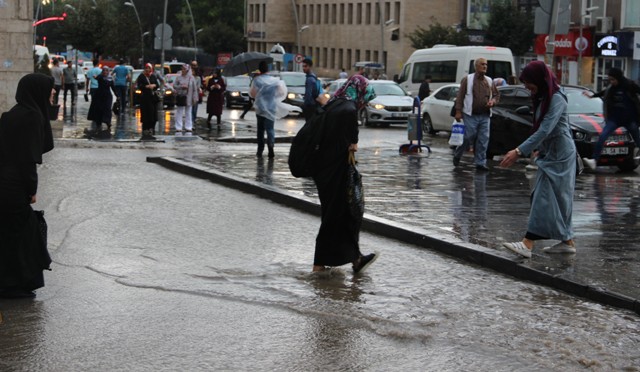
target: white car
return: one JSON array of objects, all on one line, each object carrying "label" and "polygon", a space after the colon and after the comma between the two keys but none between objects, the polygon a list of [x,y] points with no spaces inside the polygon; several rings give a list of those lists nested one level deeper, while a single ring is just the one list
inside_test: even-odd
[{"label": "white car", "polygon": [[393,81],[387,80],[369,80],[369,84],[377,96],[367,104],[365,108],[361,111],[359,116],[361,124],[365,126],[371,126],[375,125],[385,127],[387,127],[392,124],[407,124],[409,114],[413,111],[414,99],[401,87]]},{"label": "white car", "polygon": [[439,88],[429,96],[423,100],[421,104],[422,120],[423,133],[434,135],[439,131],[445,131],[450,132],[452,127],[452,123],[454,119],[450,116],[451,110],[454,105],[460,86],[459,84],[448,84]]},{"label": "white car", "polygon": [[[77,81],[78,89],[84,89],[86,85],[86,76],[84,71],[81,68],[77,70]],[[75,70],[75,65],[73,67]]]}]

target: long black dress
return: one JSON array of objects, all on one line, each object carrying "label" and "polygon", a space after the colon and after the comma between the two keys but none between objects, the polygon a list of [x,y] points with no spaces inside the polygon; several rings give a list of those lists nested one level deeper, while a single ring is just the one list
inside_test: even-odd
[{"label": "long black dress", "polygon": [[106,77],[101,74],[96,77],[98,83],[98,87],[92,99],[88,113],[87,119],[98,124],[105,123],[110,127],[111,124],[113,99],[112,90],[115,95],[114,82],[110,76]]},{"label": "long black dress", "polygon": [[42,154],[49,151],[53,148],[52,132],[48,117],[48,98],[54,83],[52,77],[41,74],[29,74],[20,80],[16,94],[17,104],[10,111],[3,113],[0,119],[0,296],[13,291],[29,291],[45,286],[42,270],[48,269],[51,261],[39,231],[39,227],[35,214],[30,204],[31,197],[37,193],[38,179],[36,164],[42,163]]},{"label": "long black dress", "polygon": [[349,145],[358,142],[358,133],[357,110],[355,102],[343,99],[339,99],[325,106],[326,112],[322,125],[325,127],[320,148],[318,170],[313,177],[317,187],[321,205],[321,226],[317,236],[314,260],[314,265],[323,266],[338,266],[353,262],[361,255],[359,247],[359,238],[360,222],[353,217],[349,209],[347,194],[347,181]]},{"label": "long black dress", "polygon": [[154,90],[152,89],[146,88],[147,85],[154,84],[158,87],[158,81],[154,73],[147,77],[144,73],[143,73],[138,76],[136,83],[136,87],[141,90],[142,93],[140,99],[140,106],[142,129],[144,131],[149,130],[154,131],[156,123],[158,119],[157,112],[157,105],[153,98]]}]

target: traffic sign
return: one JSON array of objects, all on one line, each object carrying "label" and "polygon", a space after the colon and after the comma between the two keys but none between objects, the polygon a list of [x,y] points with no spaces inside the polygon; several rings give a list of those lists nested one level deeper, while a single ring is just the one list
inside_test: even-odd
[{"label": "traffic sign", "polygon": [[300,54],[296,54],[295,58],[295,62],[299,64],[300,62],[301,64],[304,59],[304,55]]}]

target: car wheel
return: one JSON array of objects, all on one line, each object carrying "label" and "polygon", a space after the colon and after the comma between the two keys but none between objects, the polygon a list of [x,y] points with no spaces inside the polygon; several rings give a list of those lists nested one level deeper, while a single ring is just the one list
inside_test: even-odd
[{"label": "car wheel", "polygon": [[634,149],[632,153],[632,156],[625,160],[626,161],[621,164],[617,166],[621,171],[626,172],[630,172],[636,169],[640,164],[640,148],[638,147],[634,147]]},{"label": "car wheel", "polygon": [[423,134],[424,133],[431,135],[435,135],[438,131],[434,130],[433,125],[431,119],[429,115],[425,113],[423,116],[422,127]]},{"label": "car wheel", "polygon": [[370,124],[368,120],[368,116],[366,110],[367,109],[362,109],[359,116],[360,118],[360,125],[366,126],[366,127],[370,126]]}]

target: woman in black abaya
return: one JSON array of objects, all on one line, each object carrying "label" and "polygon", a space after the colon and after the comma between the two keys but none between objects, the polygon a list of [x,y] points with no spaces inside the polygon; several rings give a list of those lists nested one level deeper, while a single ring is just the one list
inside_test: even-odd
[{"label": "woman in black abaya", "polygon": [[317,236],[313,268],[314,272],[325,270],[327,266],[331,267],[352,263],[354,273],[360,273],[376,260],[377,254],[362,255],[359,246],[359,233],[361,220],[353,216],[349,208],[348,197],[348,153],[357,151],[358,133],[358,110],[364,108],[367,102],[375,97],[367,79],[359,75],[353,75],[334,95],[325,107],[322,125],[324,129],[318,157],[317,171],[313,178],[316,184],[321,204],[321,226]]},{"label": "woman in black abaya", "polygon": [[38,221],[31,205],[36,202],[38,179],[36,164],[42,164],[42,154],[53,149],[53,140],[51,126],[49,120],[49,111],[55,91],[53,77],[41,74],[28,74],[19,81],[15,97],[17,103],[10,111],[3,113],[0,119],[0,297],[34,297],[33,290],[44,286],[43,270],[48,269],[51,262],[42,238]]}]

